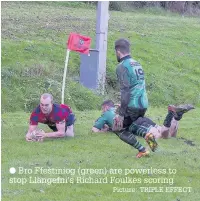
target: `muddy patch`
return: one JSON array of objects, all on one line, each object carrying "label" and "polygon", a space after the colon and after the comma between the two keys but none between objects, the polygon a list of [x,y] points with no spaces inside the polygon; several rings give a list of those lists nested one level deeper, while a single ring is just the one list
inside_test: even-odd
[{"label": "muddy patch", "polygon": [[188,140],[186,138],[180,137],[182,138],[177,138],[183,140],[185,144],[186,143],[187,145],[194,146],[196,145],[192,142],[194,141]]}]

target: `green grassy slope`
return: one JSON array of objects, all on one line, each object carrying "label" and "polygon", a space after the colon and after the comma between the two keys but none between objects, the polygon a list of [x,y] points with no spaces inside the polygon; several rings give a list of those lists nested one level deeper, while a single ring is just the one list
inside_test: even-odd
[{"label": "green grassy slope", "polygon": [[[2,2],[2,99],[3,111],[13,111],[29,109],[36,103],[35,98],[45,91],[51,91],[58,101],[60,101],[61,93],[62,76],[64,67],[66,41],[70,32],[77,32],[93,37],[93,42],[92,47],[94,49],[96,12],[94,8],[87,9],[82,7],[78,8],[76,3],[73,7],[62,6],[64,4],[42,3],[28,2],[24,3],[16,2]],[[179,103],[190,102],[196,105],[200,105],[200,73],[199,69],[200,57],[200,40],[199,31],[200,27],[198,18],[185,18],[178,16],[169,16],[169,14],[159,15],[153,15],[150,13],[134,12],[130,13],[118,12],[110,12],[108,39],[107,66],[107,80],[114,85],[114,90],[117,91],[116,82],[115,67],[117,63],[113,49],[114,41],[120,37],[128,38],[132,44],[132,56],[142,64],[146,75],[146,80],[150,103],[152,106],[165,105],[171,103]],[[71,102],[66,95],[66,101],[78,108],[94,109],[102,100],[88,92],[88,96],[91,96],[91,100],[95,99],[98,104],[94,104],[85,100],[80,102],[72,103],[78,99],[79,88],[72,94],[71,82],[77,82],[79,74],[80,57],[78,53],[71,52],[68,71],[68,82],[66,92],[71,98]],[[110,87],[106,86],[108,97],[112,97]],[[29,99],[28,103],[23,104],[23,101]],[[30,107],[26,107],[29,103]],[[86,89],[79,90],[86,91]]]}]

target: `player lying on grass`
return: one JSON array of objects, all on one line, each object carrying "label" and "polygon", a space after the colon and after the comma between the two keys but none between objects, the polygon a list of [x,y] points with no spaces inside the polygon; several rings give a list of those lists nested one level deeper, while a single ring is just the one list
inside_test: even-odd
[{"label": "player lying on grass", "polygon": [[[168,113],[165,118],[164,123],[161,127],[155,123],[150,119],[146,117],[139,117],[136,121],[138,122],[132,122],[131,126],[128,128],[134,135],[139,136],[146,138],[148,144],[149,144],[147,136],[148,136],[150,132],[156,138],[161,138],[176,137],[177,132],[178,128],[178,122],[182,117],[183,114],[194,108],[192,105],[186,104],[187,105],[182,105],[176,106],[172,105],[168,106]],[[114,101],[108,100],[103,102],[102,107],[102,112],[103,112],[100,118],[98,118],[94,125],[92,129],[93,132],[101,132],[112,131],[113,125],[113,119],[115,116],[115,106],[113,102]],[[129,134],[129,136],[125,137],[123,137],[124,133],[122,132],[121,136],[117,133],[116,133],[122,140],[131,145],[137,149],[136,145],[140,146],[138,148],[142,147],[142,146],[136,139],[136,138]],[[153,139],[152,143],[150,140],[150,147],[152,150],[151,145],[155,149],[157,145]],[[138,149],[139,151],[137,157],[141,157],[147,155],[139,152],[141,152],[142,151]]]},{"label": "player lying on grass", "polygon": [[[140,143],[136,138],[134,134],[128,129],[130,128],[125,125],[129,124],[129,122],[125,122],[126,120],[124,117],[124,128],[119,131],[114,127],[113,120],[116,114],[115,111],[115,106],[112,100],[106,100],[108,101],[104,101],[102,105],[102,111],[103,113],[101,117],[97,119],[92,129],[93,132],[104,132],[108,130],[112,130],[120,139],[133,147],[139,151],[136,157],[139,158],[143,156],[147,156],[149,155],[149,151],[144,147]],[[150,133],[147,133],[145,130],[145,135],[143,136],[149,145],[151,149],[153,152],[155,151],[157,147],[157,143],[155,140],[154,136]],[[136,125],[137,127],[142,129],[143,131],[143,127],[141,127],[138,125]]]},{"label": "player lying on grass", "polygon": [[[58,138],[67,136],[72,137],[74,136],[73,126],[75,121],[75,117],[71,109],[68,105],[61,104],[57,104],[53,103],[53,98],[51,94],[46,93],[42,95],[41,94],[40,103],[36,108],[35,108],[30,117],[30,122],[29,129],[26,135],[26,140],[29,141],[43,141],[43,139],[48,138]],[[40,123],[47,124],[54,132],[45,133],[45,132],[39,129],[38,128],[38,123]]]}]

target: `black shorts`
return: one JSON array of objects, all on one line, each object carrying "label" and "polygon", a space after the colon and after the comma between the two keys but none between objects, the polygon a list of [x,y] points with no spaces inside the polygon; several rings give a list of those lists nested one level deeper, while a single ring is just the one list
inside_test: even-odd
[{"label": "black shorts", "polygon": [[[71,113],[68,118],[68,119],[65,124],[65,133],[66,131],[68,126],[69,126],[73,125],[76,120],[75,115],[72,113]],[[50,129],[51,129],[55,132],[58,131],[56,127],[56,125],[48,125]]]},{"label": "black shorts", "polygon": [[135,122],[139,117],[144,117],[145,113],[147,110],[146,108],[142,109],[138,108],[127,108],[125,117],[124,118],[123,126],[124,128],[129,126],[133,123],[131,122]]}]

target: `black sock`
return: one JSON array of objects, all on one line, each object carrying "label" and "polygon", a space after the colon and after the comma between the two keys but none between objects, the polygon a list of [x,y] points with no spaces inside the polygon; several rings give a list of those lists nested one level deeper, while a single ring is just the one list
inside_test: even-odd
[{"label": "black sock", "polygon": [[174,117],[172,112],[170,111],[169,111],[164,121],[163,125],[169,128],[171,126],[171,122],[173,118]]},{"label": "black sock", "polygon": [[140,153],[141,152],[145,152],[145,147],[141,146],[143,147],[141,147],[138,149]]},{"label": "black sock", "polygon": [[177,115],[173,118],[178,121],[182,118],[183,114],[183,112],[181,112],[177,113]]},{"label": "black sock", "polygon": [[140,150],[141,148],[142,150],[143,146],[141,144],[136,138],[130,131],[127,130],[129,129],[125,129],[125,130],[119,133],[118,136],[120,139],[130,145],[136,149]]}]

